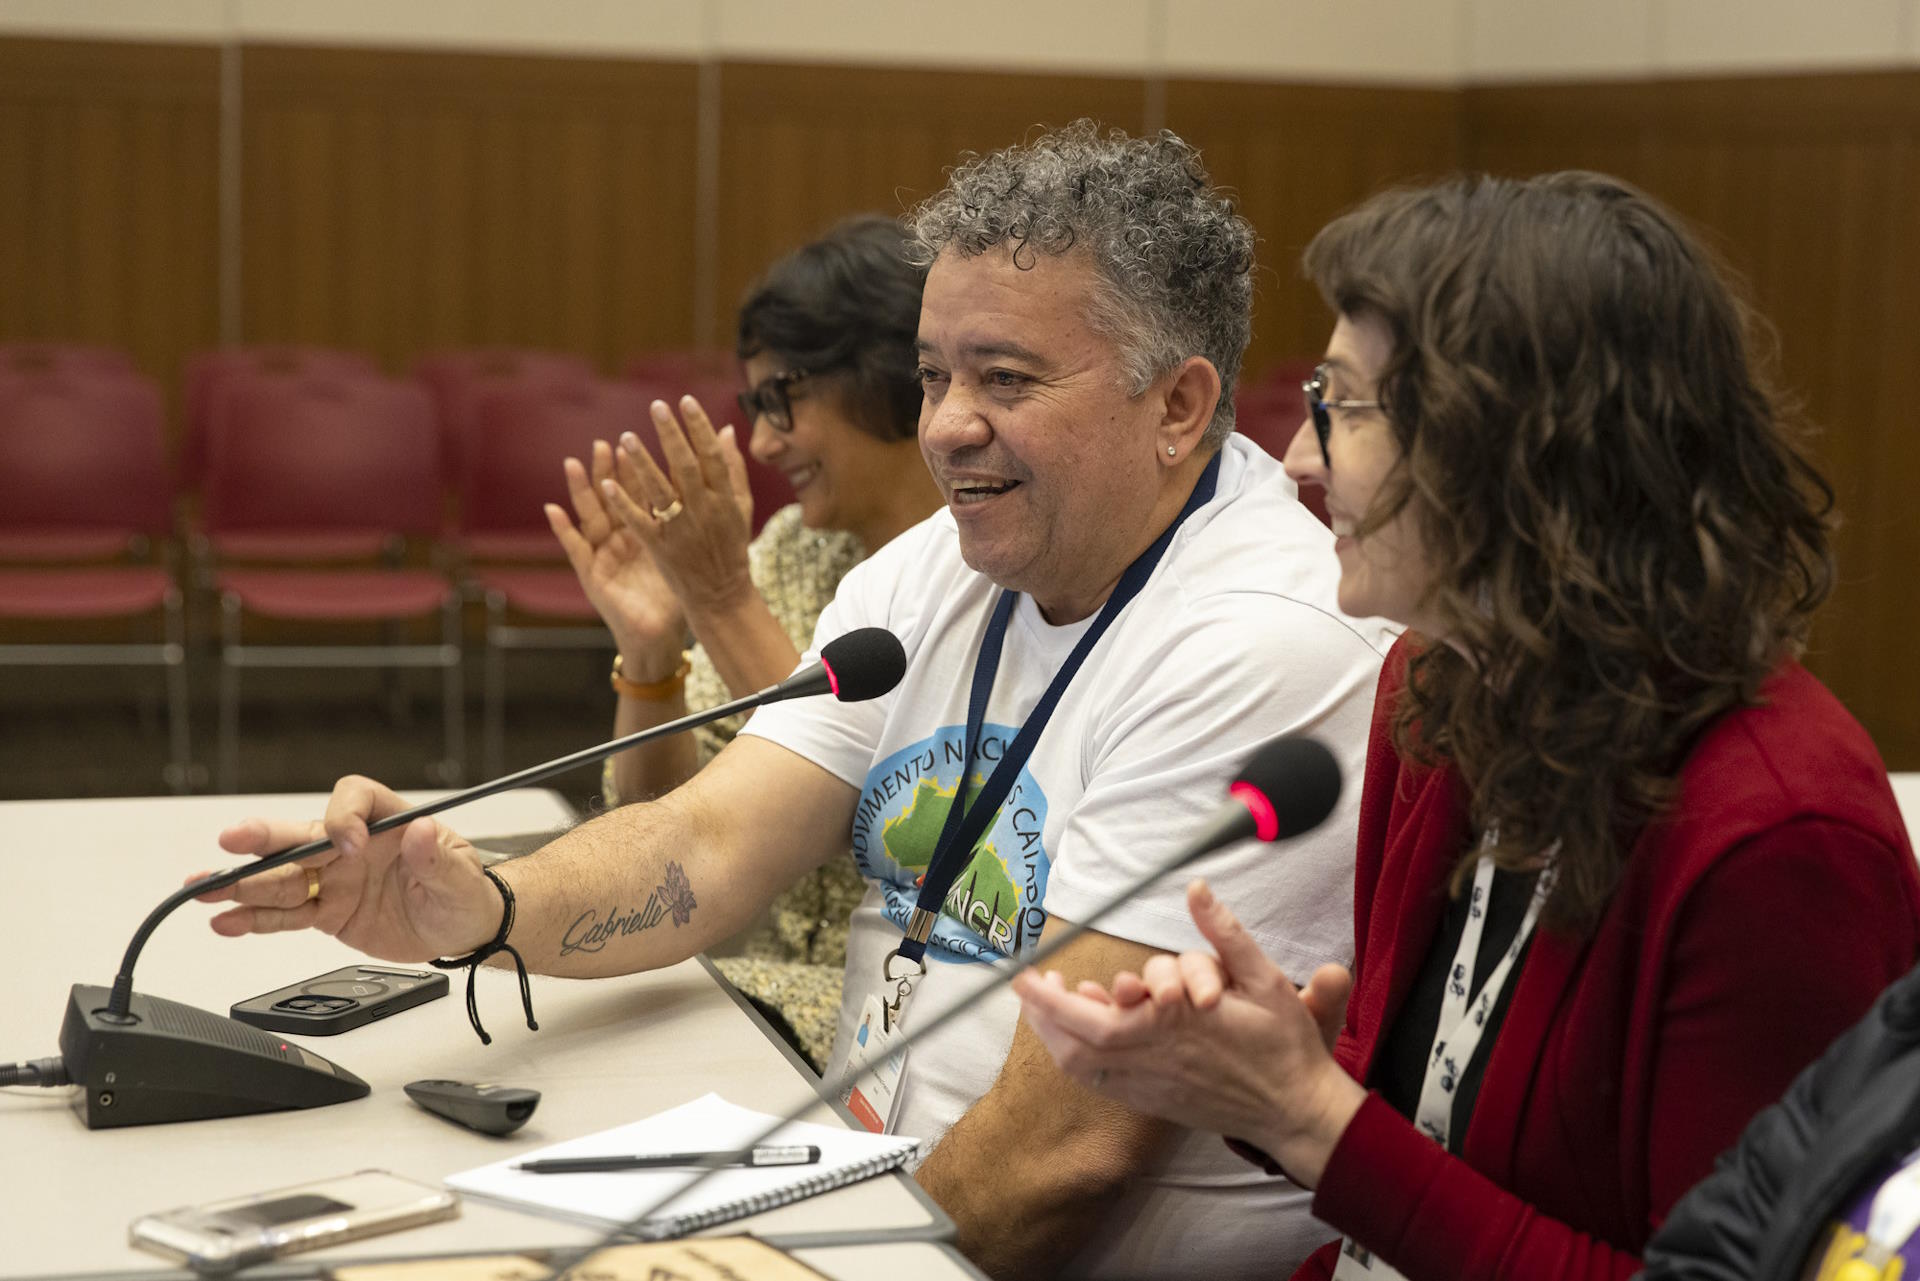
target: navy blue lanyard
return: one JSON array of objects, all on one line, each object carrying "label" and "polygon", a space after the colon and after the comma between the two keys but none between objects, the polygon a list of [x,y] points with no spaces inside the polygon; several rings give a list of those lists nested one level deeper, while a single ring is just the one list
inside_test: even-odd
[{"label": "navy blue lanyard", "polygon": [[1217,451],[1202,473],[1182,510],[1160,536],[1127,568],[1093,624],[1080,639],[985,782],[971,807],[967,803],[972,769],[1007,630],[1019,593],[1002,591],[982,641],[972,679],[962,767],[953,801],[924,878],[902,942],[895,955],[920,964],[936,917],[950,887],[970,860],[975,844],[990,825],[1036,745],[1040,735],[1075,675],[1116,617],[1147,583],[1185,519],[1215,496],[1221,457]]}]

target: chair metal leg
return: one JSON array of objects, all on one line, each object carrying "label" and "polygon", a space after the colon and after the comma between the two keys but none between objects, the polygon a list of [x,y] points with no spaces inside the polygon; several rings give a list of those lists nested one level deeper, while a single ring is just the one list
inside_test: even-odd
[{"label": "chair metal leg", "polygon": [[191,790],[192,774],[189,735],[189,710],[183,601],[179,590],[168,592],[165,602],[165,643],[163,654],[167,692],[170,750],[170,761],[165,778],[173,792],[183,795]]},{"label": "chair metal leg", "polygon": [[486,599],[485,680],[484,773],[489,777],[496,777],[504,772],[504,716],[505,650],[497,641],[497,631],[504,621],[505,599],[500,593],[489,592]]},{"label": "chair metal leg", "polygon": [[221,599],[222,639],[220,659],[219,707],[218,790],[230,795],[238,791],[239,669],[230,651],[240,645],[241,603],[235,595],[223,594]]},{"label": "chair metal leg", "polygon": [[451,595],[443,610],[443,717],[445,740],[444,782],[449,786],[457,786],[464,780],[465,748],[465,706],[461,600],[456,592]]},{"label": "chair metal leg", "polygon": [[[378,676],[389,724],[397,729],[409,727],[413,722],[410,694],[402,673],[398,668],[387,666],[380,669]],[[405,644],[405,623],[398,620],[388,620],[380,624],[383,645],[391,650]]]}]

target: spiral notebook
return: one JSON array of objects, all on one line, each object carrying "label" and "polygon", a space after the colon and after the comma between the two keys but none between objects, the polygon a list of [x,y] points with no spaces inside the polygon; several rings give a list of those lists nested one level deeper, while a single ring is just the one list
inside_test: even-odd
[{"label": "spiral notebook", "polygon": [[[530,1151],[445,1178],[446,1185],[467,1194],[604,1229],[629,1224],[671,1192],[691,1182],[697,1171],[678,1169],[540,1175],[513,1168],[523,1161],[569,1157],[720,1150],[744,1147],[759,1137],[777,1118],[731,1104],[712,1093],[697,1100],[637,1122]],[[653,1239],[679,1236],[828,1191],[902,1166],[919,1146],[913,1139],[797,1122],[782,1127],[764,1142],[779,1145],[818,1145],[821,1161],[811,1165],[723,1169],[635,1229],[635,1235]]]}]

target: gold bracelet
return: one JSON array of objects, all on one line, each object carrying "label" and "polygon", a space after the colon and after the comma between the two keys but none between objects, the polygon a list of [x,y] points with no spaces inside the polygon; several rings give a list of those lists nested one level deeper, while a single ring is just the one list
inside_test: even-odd
[{"label": "gold bracelet", "polygon": [[637,700],[657,702],[668,700],[680,692],[691,669],[692,650],[683,650],[679,666],[670,676],[655,682],[644,684],[627,679],[622,673],[623,655],[616,655],[610,675],[611,688],[619,695]]}]

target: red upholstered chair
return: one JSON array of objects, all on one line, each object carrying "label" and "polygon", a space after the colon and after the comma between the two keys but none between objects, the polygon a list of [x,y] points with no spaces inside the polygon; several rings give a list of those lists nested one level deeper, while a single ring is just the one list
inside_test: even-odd
[{"label": "red upholstered chair", "polygon": [[[442,671],[445,757],[428,771],[438,782],[457,782],[465,750],[458,594],[446,576],[434,570],[391,567],[411,539],[428,540],[438,529],[441,500],[439,443],[429,394],[418,382],[374,378],[312,379],[240,378],[222,392],[223,406],[211,423],[201,520],[222,610],[219,786],[226,792],[237,788],[239,677],[245,667],[428,667]],[[248,615],[312,625],[386,623],[389,643],[374,645],[267,645],[243,643],[242,624]],[[438,644],[402,643],[396,634],[409,621],[433,616],[440,614],[442,638]],[[389,549],[389,565],[338,563],[371,546]],[[263,558],[280,564],[245,564]]]},{"label": "red upholstered chair", "polygon": [[528,649],[611,649],[611,639],[577,581],[547,523],[543,509],[547,502],[570,506],[561,464],[569,456],[588,462],[595,439],[616,443],[623,432],[633,432],[659,457],[646,394],[627,384],[592,380],[571,384],[522,384],[497,388],[479,401],[468,439],[460,487],[461,528],[456,543],[467,561],[467,581],[486,604],[483,770],[492,775],[504,769],[504,714],[507,652]]},{"label": "red upholstered chair", "polygon": [[180,457],[180,476],[186,487],[197,488],[203,478],[208,442],[224,389],[235,380],[258,377],[282,379],[378,377],[381,371],[373,359],[363,353],[309,345],[287,344],[260,344],[213,349],[190,356],[186,364],[183,388],[184,431]]},{"label": "red upholstered chair", "polygon": [[173,488],[164,456],[162,399],[154,382],[128,371],[105,373],[0,373],[0,409],[8,439],[0,495],[0,562],[95,561],[145,555],[170,534]]},{"label": "red upholstered chair", "polygon": [[[1306,416],[1302,385],[1319,362],[1315,359],[1285,361],[1270,369],[1258,383],[1238,390],[1235,397],[1236,430],[1276,459],[1282,458]],[[1300,487],[1299,500],[1324,524],[1329,522],[1323,489],[1318,484]]]},{"label": "red upholstered chair", "polygon": [[[0,379],[0,562],[0,617],[52,642],[0,644],[0,666],[156,666],[162,668],[171,753],[165,777],[174,791],[187,791],[191,777],[182,597],[163,552],[171,527],[171,487],[164,456],[161,398],[154,383],[125,370],[84,376],[70,372]],[[68,640],[59,635],[63,625],[96,626],[111,619],[128,621],[129,643]],[[137,639],[143,622],[159,635],[157,641]]]},{"label": "red upholstered chair", "polygon": [[459,481],[460,520],[457,543],[468,560],[478,562],[529,562],[563,566],[566,560],[543,515],[545,503],[569,504],[561,463],[569,455],[587,462],[596,439],[616,444],[623,433],[634,432],[660,458],[647,396],[628,384],[588,379],[570,383],[525,383],[496,387],[476,404]]},{"label": "red upholstered chair", "polygon": [[573,353],[499,347],[442,350],[428,355],[416,362],[415,373],[432,390],[442,433],[443,465],[447,476],[457,478],[462,474],[466,449],[481,402],[495,391],[510,387],[564,387],[591,383],[596,373],[587,358]]},{"label": "red upholstered chair", "polygon": [[642,353],[630,359],[622,373],[627,380],[640,383],[656,384],[737,383],[740,377],[738,358],[731,352],[721,349],[681,349]]}]

